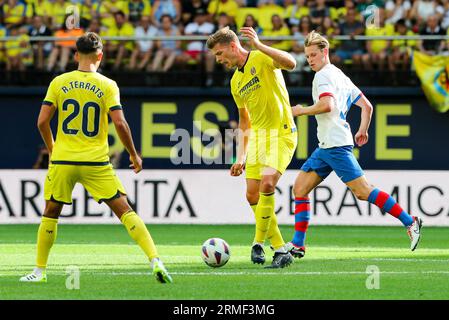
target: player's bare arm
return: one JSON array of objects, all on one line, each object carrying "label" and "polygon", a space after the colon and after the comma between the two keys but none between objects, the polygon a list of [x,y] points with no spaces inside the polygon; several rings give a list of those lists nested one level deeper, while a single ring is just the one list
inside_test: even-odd
[{"label": "player's bare arm", "polygon": [[238,176],[242,174],[245,162],[249,137],[249,129],[251,128],[251,124],[249,114],[247,108],[239,108],[239,131],[237,151],[237,158],[235,163],[231,167],[230,172],[231,176]]},{"label": "player's bare arm", "polygon": [[335,101],[333,97],[329,96],[325,96],[321,98],[320,98],[318,102],[315,104],[311,106],[307,107],[300,105],[299,104],[293,107],[292,108],[293,117],[294,116],[310,115],[314,115],[321,114],[331,112],[335,106]]},{"label": "player's bare arm", "polygon": [[359,129],[355,136],[355,141],[359,147],[360,147],[367,143],[369,138],[368,131],[372,117],[373,107],[369,100],[368,100],[363,94],[355,105],[361,108],[361,121]]},{"label": "player's bare arm", "polygon": [[270,47],[264,44],[260,41],[256,32],[252,27],[243,27],[239,30],[241,34],[249,39],[250,43],[253,47],[267,55],[273,59],[275,67],[288,70],[293,70],[296,66],[296,60],[288,53],[284,51]]},{"label": "player's bare arm", "polygon": [[131,162],[130,166],[136,174],[142,170],[142,161],[135,148],[130,128],[125,118],[122,110],[113,110],[109,114],[118,134],[120,139],[130,156],[130,162]]},{"label": "player's bare arm", "polygon": [[39,115],[37,125],[40,133],[49,152],[50,159],[53,150],[54,140],[50,125],[51,120],[55,113],[56,109],[52,104],[51,106],[47,105],[42,105]]}]

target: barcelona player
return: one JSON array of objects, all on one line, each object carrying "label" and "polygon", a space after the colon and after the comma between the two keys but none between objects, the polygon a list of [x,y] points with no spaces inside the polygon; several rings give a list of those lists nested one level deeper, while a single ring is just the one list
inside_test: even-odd
[{"label": "barcelona player", "polygon": [[[78,62],[78,70],[62,74],[54,79],[50,84],[45,98],[42,104],[38,120],[38,127],[50,154],[50,163],[44,186],[45,210],[38,230],[36,267],[32,273],[19,279],[24,282],[47,282],[46,270],[49,253],[57,235],[58,218],[65,204],[72,205],[72,191],[76,183],[81,183],[97,202],[105,202],[125,226],[129,234],[137,243],[149,259],[156,279],[162,283],[171,283],[172,279],[159,258],[157,250],[151,236],[142,220],[128,204],[125,190],[110,164],[108,154],[108,114],[114,124],[121,141],[130,155],[131,168],[137,173],[142,170],[142,161],[135,149],[130,129],[125,118],[120,101],[120,95],[116,82],[96,72],[103,57],[103,45],[100,37],[91,31],[78,38],[76,45],[77,50],[75,58]],[[56,140],[55,142],[49,123],[57,110],[58,116],[58,124]]]},{"label": "barcelona player", "polygon": [[227,27],[219,30],[208,38],[207,45],[216,58],[217,62],[228,68],[236,68],[231,81],[231,91],[239,112],[239,140],[237,158],[230,170],[231,176],[239,176],[246,169],[246,197],[255,214],[256,224],[256,230],[251,255],[252,262],[261,264],[265,263],[264,242],[268,238],[275,252],[270,268],[282,268],[294,262],[293,256],[287,252],[284,241],[280,232],[274,210],[275,206],[275,191],[276,185],[292,159],[297,143],[297,135],[296,128],[293,118],[288,95],[281,69],[293,70],[296,64],[295,59],[288,53],[268,46],[261,43],[255,31],[249,27],[241,28],[240,33],[249,39],[250,43],[255,50],[249,51],[243,48],[236,34]]},{"label": "barcelona player", "polygon": [[[421,237],[422,219],[408,214],[390,195],[369,184],[358,162],[352,152],[355,141],[360,148],[368,142],[368,130],[371,120],[373,108],[372,104],[342,71],[331,63],[329,59],[329,40],[313,30],[305,39],[305,52],[307,60],[312,70],[316,72],[312,85],[312,95],[314,104],[308,107],[297,105],[292,108],[294,116],[314,115],[317,121],[317,133],[319,145],[303,165],[295,181],[294,187],[295,203],[295,233],[292,241],[287,244],[288,249],[295,257],[300,258],[305,255],[305,237],[310,218],[310,204],[309,193],[317,186],[333,171],[342,180],[358,199],[368,201],[396,218],[406,227],[411,243],[411,251],[415,250]],[[346,120],[346,116],[352,105],[362,108],[360,125],[353,139],[350,127]]]}]

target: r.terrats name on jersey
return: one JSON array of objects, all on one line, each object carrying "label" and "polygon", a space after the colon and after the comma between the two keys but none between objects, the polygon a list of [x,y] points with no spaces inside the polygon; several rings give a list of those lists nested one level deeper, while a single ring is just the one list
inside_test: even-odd
[{"label": "r.terrats name on jersey", "polygon": [[61,89],[64,93],[68,93],[70,91],[74,89],[82,89],[94,92],[97,96],[97,98],[101,98],[104,94],[102,90],[94,85],[88,82],[78,81],[71,81],[70,83],[69,81],[69,86],[62,86]]}]

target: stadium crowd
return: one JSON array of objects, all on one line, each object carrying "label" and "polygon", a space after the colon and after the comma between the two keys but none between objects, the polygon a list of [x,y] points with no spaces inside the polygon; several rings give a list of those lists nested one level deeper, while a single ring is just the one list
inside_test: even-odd
[{"label": "stadium crowd", "polygon": [[[354,1],[300,0],[74,0],[0,0],[0,37],[17,36],[16,40],[0,41],[0,70],[40,70],[52,72],[64,72],[73,61],[75,42],[64,38],[80,36],[84,31],[94,31],[102,36],[209,35],[219,28],[229,25],[234,31],[243,26],[253,26],[261,36],[280,36],[295,35],[297,40],[265,41],[271,46],[291,52],[297,61],[296,71],[309,71],[304,54],[303,40],[309,31],[316,29],[331,39],[331,61],[338,65],[348,66],[362,70],[408,70],[410,65],[409,48],[413,48],[429,54],[446,54],[449,45],[444,40],[399,40],[345,41],[332,39],[333,35],[446,35],[449,25],[449,0],[358,0]],[[105,60],[102,68],[109,70],[137,70],[159,72],[169,71],[175,65],[182,70],[204,65],[206,71],[211,72],[215,67],[214,57],[206,51],[203,41],[181,41],[167,40],[139,41],[105,41]],[[58,41],[31,41],[31,36],[55,36]]]}]

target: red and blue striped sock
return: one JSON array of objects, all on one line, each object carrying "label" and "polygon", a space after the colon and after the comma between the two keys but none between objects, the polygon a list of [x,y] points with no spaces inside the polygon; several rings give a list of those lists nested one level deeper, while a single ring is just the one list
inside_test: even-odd
[{"label": "red and blue striped sock", "polygon": [[305,242],[306,233],[308,226],[310,218],[310,199],[307,197],[296,197],[295,200],[295,233],[292,242],[295,246],[300,247],[304,246]]},{"label": "red and blue striped sock", "polygon": [[398,218],[402,222],[404,226],[409,227],[413,222],[413,218],[405,211],[401,207],[394,199],[392,196],[376,188],[374,188],[368,197],[368,201],[373,204],[374,204],[394,217]]}]

